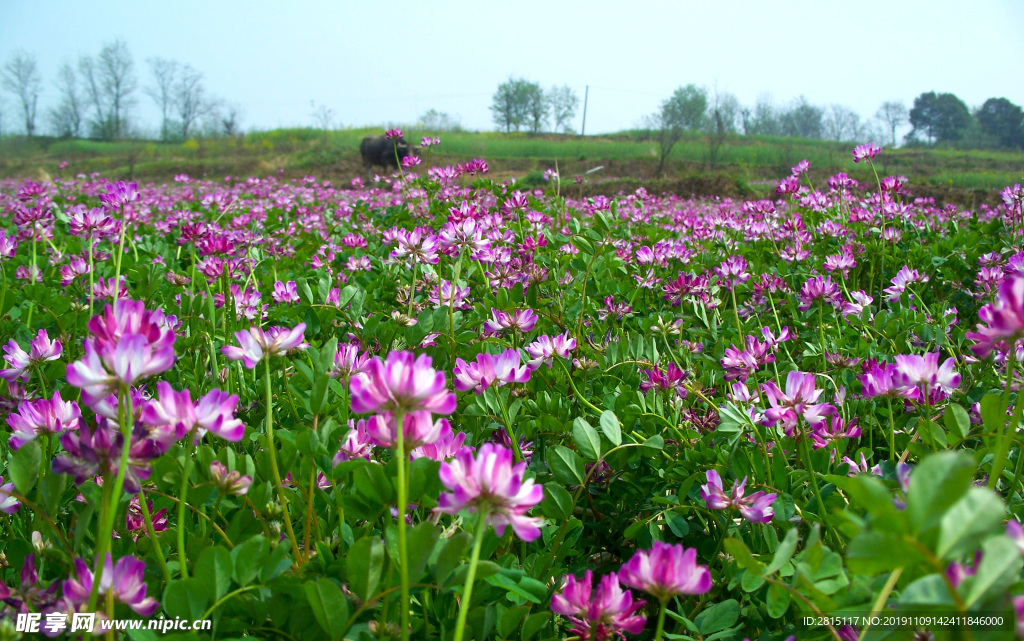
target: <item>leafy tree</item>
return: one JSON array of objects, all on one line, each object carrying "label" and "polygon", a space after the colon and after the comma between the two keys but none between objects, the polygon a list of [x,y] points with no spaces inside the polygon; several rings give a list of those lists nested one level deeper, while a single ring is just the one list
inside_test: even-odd
[{"label": "leafy tree", "polygon": [[23,51],[18,51],[10,61],[5,65],[0,73],[0,84],[17,98],[21,105],[27,137],[32,137],[36,128],[36,118],[38,97],[41,89],[41,81],[35,57]]},{"label": "leafy tree", "polygon": [[459,116],[452,116],[445,112],[440,112],[435,109],[431,109],[420,117],[417,124],[417,128],[426,130],[432,132],[447,132],[460,130],[460,120]]},{"label": "leafy tree", "polygon": [[719,153],[728,136],[736,132],[736,125],[740,110],[738,99],[731,93],[721,93],[715,88],[707,109],[707,116],[704,120],[703,126],[706,140],[708,144],[708,157],[710,167],[713,171],[716,166]]},{"label": "leafy tree", "polygon": [[1024,112],[1021,107],[1004,98],[989,98],[977,111],[975,116],[982,133],[999,141],[1000,146],[1008,148],[1024,148]]},{"label": "leafy tree", "polygon": [[768,93],[759,95],[753,109],[747,108],[742,109],[740,115],[745,135],[755,135],[776,136],[781,134],[779,115],[774,105],[772,96]]},{"label": "leafy tree", "polygon": [[805,97],[801,96],[793,104],[780,118],[780,133],[786,136],[813,139],[821,139],[824,131],[824,111],[819,107],[810,104]]},{"label": "leafy tree", "polygon": [[659,143],[660,156],[657,174],[661,175],[665,164],[674,146],[682,137],[685,131],[697,129],[703,124],[708,103],[706,90],[693,84],[676,89],[671,97],[665,100],[658,111],[647,118],[646,123],[653,133],[655,140]]},{"label": "leafy tree", "polygon": [[579,96],[567,85],[552,87],[547,93],[547,100],[550,108],[555,130],[562,132],[568,132],[572,130],[571,125],[576,113],[579,103]]},{"label": "leafy tree", "polygon": [[914,140],[922,132],[930,142],[946,142],[960,139],[971,122],[971,115],[967,107],[958,97],[950,93],[937,94],[933,92],[926,92],[915,98],[914,104],[909,113],[909,120],[914,129],[907,137]]},{"label": "leafy tree", "polygon": [[523,125],[527,123],[530,116],[529,109],[531,89],[535,84],[522,79],[511,78],[506,82],[501,84],[494,95],[490,109],[492,113],[493,121],[500,129],[504,129],[506,133],[519,130]]},{"label": "leafy tree", "polygon": [[891,144],[894,148],[896,144],[896,128],[907,122],[908,114],[906,106],[901,101],[886,101],[880,107],[876,113],[875,118],[883,123],[891,133]]},{"label": "leafy tree", "polygon": [[548,120],[550,112],[550,105],[544,93],[539,84],[535,83],[527,83],[525,91],[527,124],[531,133],[538,133],[543,130]]}]

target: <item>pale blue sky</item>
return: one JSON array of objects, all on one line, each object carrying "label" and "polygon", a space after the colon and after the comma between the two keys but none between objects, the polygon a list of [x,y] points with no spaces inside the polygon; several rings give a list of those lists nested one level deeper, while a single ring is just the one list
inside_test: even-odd
[{"label": "pale blue sky", "polygon": [[[58,98],[52,82],[60,62],[99,52],[104,43],[122,37],[133,54],[141,84],[150,82],[145,59],[155,56],[176,59],[203,71],[210,92],[243,107],[245,129],[312,125],[310,101],[331,107],[343,127],[413,121],[431,107],[460,117],[464,128],[493,129],[488,107],[496,86],[513,74],[545,86],[568,84],[582,95],[590,84],[587,133],[616,131],[633,126],[679,86],[692,82],[735,93],[743,104],[753,104],[759,94],[770,91],[778,105],[804,94],[814,104],[843,103],[868,118],[884,100],[912,101],[922,91],[954,92],[972,108],[992,96],[1024,104],[1024,1],[1006,0],[859,1],[633,1],[402,1],[377,2],[180,0],[174,2],[37,0],[0,0],[0,63],[20,48],[37,55],[44,83],[41,105],[48,108]],[[136,114],[155,130],[158,112],[148,97],[139,92]],[[15,124],[14,97],[5,96],[5,130]]]}]

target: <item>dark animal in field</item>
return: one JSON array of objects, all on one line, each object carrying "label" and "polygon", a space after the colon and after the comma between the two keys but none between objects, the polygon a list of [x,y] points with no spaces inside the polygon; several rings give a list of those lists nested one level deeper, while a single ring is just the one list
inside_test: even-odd
[{"label": "dark animal in field", "polygon": [[360,152],[364,165],[369,169],[375,166],[379,166],[385,169],[389,167],[397,169],[401,158],[412,155],[418,155],[418,150],[410,145],[402,138],[395,140],[390,140],[383,136],[366,136],[360,144]]}]

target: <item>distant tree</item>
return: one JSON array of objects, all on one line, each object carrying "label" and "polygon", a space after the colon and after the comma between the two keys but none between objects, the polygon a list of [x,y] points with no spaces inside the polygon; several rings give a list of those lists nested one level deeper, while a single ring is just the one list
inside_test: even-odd
[{"label": "distant tree", "polygon": [[107,140],[127,137],[129,133],[128,115],[134,103],[133,95],[138,86],[134,71],[134,62],[124,40],[117,40],[104,46],[96,58],[84,57],[79,61],[79,68],[85,87],[86,94],[95,112],[92,128],[95,136]]},{"label": "distant tree", "polygon": [[528,83],[525,91],[527,124],[531,133],[539,133],[545,129],[549,118],[550,110],[549,103],[540,85],[536,83]]},{"label": "distant tree", "polygon": [[56,135],[66,138],[76,138],[80,136],[82,122],[85,116],[86,105],[78,84],[78,77],[73,67],[68,63],[64,63],[59,69],[55,83],[60,96],[60,101],[57,106],[50,110],[50,120]]},{"label": "distant tree", "polygon": [[916,138],[918,133],[923,133],[930,142],[946,142],[960,139],[971,123],[971,115],[967,107],[958,97],[950,93],[937,94],[933,92],[926,92],[915,98],[914,104],[909,113],[909,120],[914,129],[907,137]]},{"label": "distant tree", "polygon": [[504,129],[506,133],[519,130],[523,125],[532,125],[533,121],[531,110],[531,96],[535,96],[534,89],[539,90],[539,86],[534,83],[521,79],[510,78],[507,82],[501,84],[493,97],[491,108],[493,121],[500,129]]},{"label": "distant tree", "polygon": [[567,84],[560,87],[555,86],[549,89],[546,96],[550,109],[555,131],[564,133],[572,131],[571,125],[579,104],[579,97]]},{"label": "distant tree", "polygon": [[174,86],[173,100],[180,129],[180,135],[182,139],[188,139],[191,128],[199,119],[211,113],[217,107],[217,102],[205,93],[202,74],[188,65],[184,65],[181,69],[178,79]]},{"label": "distant tree", "polygon": [[1024,112],[1021,107],[1004,98],[990,98],[975,112],[975,117],[983,134],[998,140],[1000,146],[1008,148],[1024,148]]},{"label": "distant tree", "polygon": [[452,116],[445,112],[440,112],[435,109],[430,109],[420,117],[417,123],[417,128],[426,130],[430,132],[448,132],[461,130],[459,116]]},{"label": "distant tree", "polygon": [[758,96],[754,108],[743,108],[740,114],[744,135],[758,135],[775,136],[780,135],[779,115],[775,107],[771,94],[765,93]]},{"label": "distant tree", "polygon": [[813,139],[822,139],[824,128],[823,124],[824,112],[821,108],[810,104],[805,97],[801,95],[780,118],[780,133],[786,136]]},{"label": "distant tree", "polygon": [[38,97],[41,90],[41,79],[37,66],[36,57],[20,50],[15,53],[13,58],[5,64],[0,75],[0,83],[5,89],[16,97],[20,103],[24,120],[26,136],[33,137],[36,127],[36,121]]},{"label": "distant tree", "polygon": [[891,146],[896,147],[896,129],[907,122],[908,116],[908,112],[906,107],[901,101],[886,101],[880,107],[874,117],[885,125],[891,136]]},{"label": "distant tree", "polygon": [[153,83],[144,90],[153,100],[161,112],[161,140],[170,140],[174,128],[171,119],[174,103],[174,90],[179,65],[176,61],[162,58],[149,58],[147,62],[152,73]]},{"label": "distant tree", "polygon": [[858,114],[847,106],[839,104],[833,104],[828,109],[824,122],[824,130],[829,138],[838,142],[856,139],[860,125],[860,118]]},{"label": "distant tree", "polygon": [[318,106],[311,100],[311,117],[316,128],[322,131],[328,131],[333,128],[333,124],[335,119],[335,114],[334,110],[327,106],[322,104]]},{"label": "distant tree", "polygon": [[707,116],[704,120],[704,126],[705,138],[708,144],[710,169],[715,170],[719,153],[729,136],[736,132],[736,125],[740,111],[740,106],[737,98],[731,93],[720,93],[716,87],[712,92],[710,102],[707,108]]},{"label": "distant tree", "polygon": [[240,127],[242,115],[240,107],[229,103],[219,117],[220,127],[223,133],[228,136],[233,138],[240,134]]},{"label": "distant tree", "polygon": [[707,91],[692,84],[676,89],[671,97],[663,101],[659,110],[647,118],[645,122],[659,145],[660,155],[657,175],[661,175],[665,164],[673,148],[682,137],[685,131],[697,129],[703,124],[707,105]]}]

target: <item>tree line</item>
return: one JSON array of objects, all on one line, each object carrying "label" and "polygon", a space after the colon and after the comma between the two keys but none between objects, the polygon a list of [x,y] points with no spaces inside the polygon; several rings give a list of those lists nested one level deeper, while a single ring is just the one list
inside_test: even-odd
[{"label": "tree line", "polygon": [[[58,102],[43,115],[53,135],[65,138],[89,137],[102,140],[115,140],[138,137],[139,123],[132,117],[141,92],[152,100],[161,113],[160,136],[162,140],[184,140],[194,133],[199,122],[204,119],[208,127],[232,136],[239,132],[241,110],[209,94],[206,90],[202,73],[187,64],[163,58],[148,58],[149,84],[140,85],[133,57],[122,39],[104,45],[96,56],[84,55],[74,65],[69,61],[62,63],[53,82],[58,94]],[[16,111],[24,132],[30,139],[42,130],[38,105],[43,83],[35,56],[19,50],[0,69],[0,87],[14,99]],[[0,134],[4,133],[3,111],[0,107]]]}]

